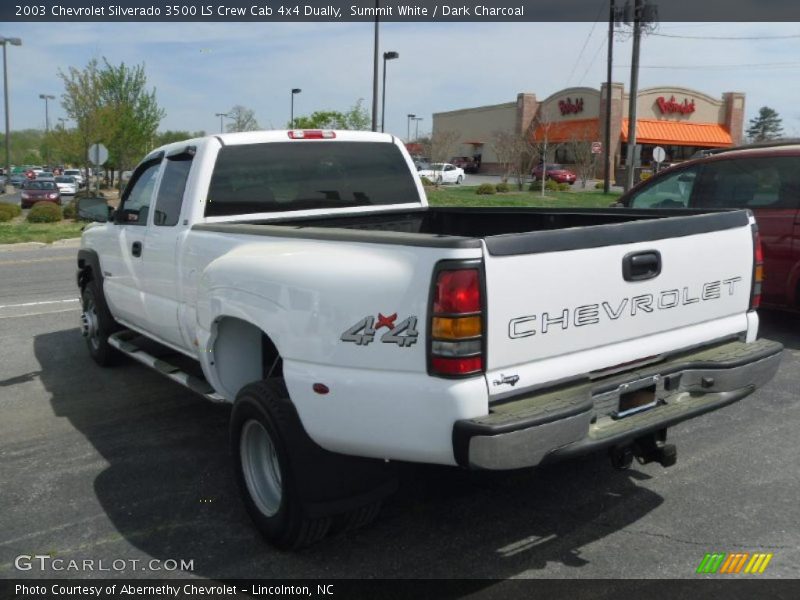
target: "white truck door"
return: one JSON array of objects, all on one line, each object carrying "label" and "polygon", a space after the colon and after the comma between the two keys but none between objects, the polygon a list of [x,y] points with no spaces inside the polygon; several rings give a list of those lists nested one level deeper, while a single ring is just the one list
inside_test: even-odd
[{"label": "white truck door", "polygon": [[181,218],[185,190],[194,155],[194,147],[188,147],[177,152],[168,154],[163,163],[163,171],[155,197],[152,222],[148,225],[147,252],[143,257],[144,269],[143,285],[145,308],[150,324],[149,330],[162,340],[180,347],[186,347],[179,324],[180,277],[179,243],[191,228],[187,220]]},{"label": "white truck door", "polygon": [[114,216],[114,221],[118,229],[116,246],[105,267],[104,291],[113,313],[116,317],[134,325],[148,329],[144,302],[143,285],[143,258],[148,251],[146,247],[147,227],[151,201],[162,159],[158,156],[139,165],[133,174],[122,196],[119,207]]}]

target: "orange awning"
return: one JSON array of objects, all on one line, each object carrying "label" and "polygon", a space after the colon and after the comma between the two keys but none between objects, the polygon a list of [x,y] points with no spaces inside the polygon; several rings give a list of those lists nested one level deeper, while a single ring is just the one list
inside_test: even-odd
[{"label": "orange awning", "polygon": [[[651,120],[637,119],[636,136],[637,143],[688,146],[715,147],[728,147],[734,145],[729,131],[723,126],[713,123],[697,123]],[[623,141],[628,141],[628,119],[622,119],[621,137]]]},{"label": "orange awning", "polygon": [[579,119],[555,122],[546,125],[538,124],[534,130],[533,136],[535,141],[541,141],[545,139],[545,132],[548,142],[591,141],[599,141],[599,119]]}]

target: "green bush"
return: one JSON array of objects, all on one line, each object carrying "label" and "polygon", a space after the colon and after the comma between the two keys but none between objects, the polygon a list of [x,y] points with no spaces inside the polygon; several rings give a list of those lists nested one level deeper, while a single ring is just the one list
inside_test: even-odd
[{"label": "green bush", "polygon": [[52,202],[40,201],[33,205],[27,216],[27,221],[33,223],[51,223],[61,221],[63,217],[61,207]]},{"label": "green bush", "polygon": [[511,191],[511,189],[510,185],[506,182],[501,182],[496,185],[496,191],[499,193],[507,193]]},{"label": "green bush", "polygon": [[553,180],[552,179],[548,179],[545,184],[545,190],[548,191],[558,191],[559,189],[559,184]]},{"label": "green bush", "polygon": [[77,219],[77,200],[73,199],[63,208],[63,217],[66,219]]},{"label": "green bush", "polygon": [[5,222],[9,221],[14,217],[13,213],[10,209],[6,208],[7,205],[0,205],[0,222]]},{"label": "green bush", "polygon": [[422,176],[421,177],[421,182],[423,186],[428,187],[432,186],[435,184],[428,177]]},{"label": "green bush", "polygon": [[569,191],[571,188],[570,184],[563,182],[565,183],[559,183],[557,187],[558,192],[559,191]]},{"label": "green bush", "polygon": [[604,189],[604,180],[600,180],[596,182],[594,188],[600,190],[600,189]]},{"label": "green bush", "polygon": [[21,208],[18,204],[13,204],[0,202],[0,210],[10,211],[13,218],[21,214]]},{"label": "green bush", "polygon": [[496,193],[497,189],[495,185],[488,183],[484,183],[479,185],[476,190],[476,194],[481,195],[492,195]]}]

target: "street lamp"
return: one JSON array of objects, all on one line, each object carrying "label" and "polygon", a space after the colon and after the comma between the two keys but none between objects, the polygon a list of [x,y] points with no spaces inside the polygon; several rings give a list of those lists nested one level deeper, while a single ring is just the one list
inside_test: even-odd
[{"label": "street lamp", "polygon": [[45,124],[45,128],[46,132],[45,136],[45,140],[46,162],[49,167],[50,165],[49,136],[49,110],[48,101],[51,99],[55,99],[55,95],[43,94],[39,94],[39,98],[45,100],[45,115],[46,119]]},{"label": "street lamp", "polygon": [[294,128],[294,96],[302,91],[300,88],[291,88],[291,96],[290,119],[290,127]]},{"label": "street lamp", "polygon": [[410,140],[410,123],[411,119],[415,118],[416,114],[407,114],[407,134],[406,141],[409,142]]},{"label": "street lamp", "polygon": [[0,36],[0,43],[3,47],[3,66],[4,88],[5,122],[5,172],[8,183],[10,175],[10,129],[9,108],[8,85],[7,68],[6,47],[9,43],[15,46],[20,46],[22,42],[20,38],[8,38]]},{"label": "street lamp", "polygon": [[215,113],[215,117],[216,116],[220,118],[220,133],[223,133],[224,131],[223,118],[229,118],[229,114],[227,113]]},{"label": "street lamp", "polygon": [[399,58],[399,53],[394,51],[388,51],[383,53],[383,78],[382,103],[381,126],[381,132],[384,132],[385,120],[386,87],[386,65],[388,60],[393,60]]},{"label": "street lamp", "polygon": [[423,118],[421,117],[415,117],[411,119],[416,122],[415,125],[415,141],[419,139],[418,138],[419,121],[423,120]]}]

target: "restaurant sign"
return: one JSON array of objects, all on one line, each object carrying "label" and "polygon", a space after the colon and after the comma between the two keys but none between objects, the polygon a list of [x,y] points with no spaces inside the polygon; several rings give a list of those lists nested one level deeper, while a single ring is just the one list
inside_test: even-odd
[{"label": "restaurant sign", "polygon": [[695,112],[695,101],[684,98],[682,103],[677,102],[674,95],[669,100],[666,100],[662,97],[657,98],[656,103],[662,114],[671,114],[675,113],[684,114],[689,114]]}]

